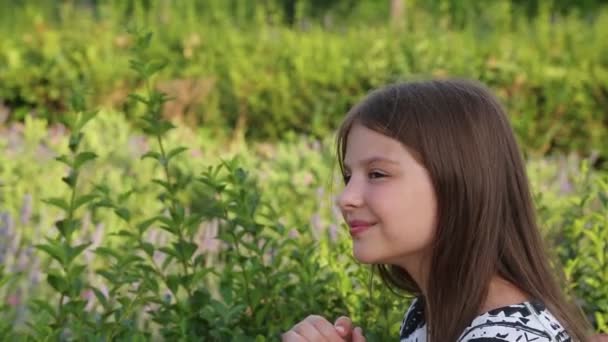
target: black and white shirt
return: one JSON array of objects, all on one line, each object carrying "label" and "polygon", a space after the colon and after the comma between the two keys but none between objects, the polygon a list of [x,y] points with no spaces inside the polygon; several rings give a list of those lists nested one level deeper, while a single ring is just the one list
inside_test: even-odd
[{"label": "black and white shirt", "polygon": [[[459,337],[458,342],[568,342],[573,341],[559,322],[542,303],[533,300],[517,304],[501,307],[487,312],[475,318]],[[421,300],[415,299],[407,311],[400,328],[400,342],[427,342],[427,329],[424,314],[424,306]]]}]

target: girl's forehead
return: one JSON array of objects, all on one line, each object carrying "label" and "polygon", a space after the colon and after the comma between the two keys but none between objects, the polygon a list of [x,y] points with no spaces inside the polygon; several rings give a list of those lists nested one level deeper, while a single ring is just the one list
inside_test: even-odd
[{"label": "girl's forehead", "polygon": [[343,158],[344,165],[368,164],[374,162],[381,162],[385,164],[401,165],[420,160],[418,153],[412,149],[407,147],[399,141],[393,138],[359,124],[354,124],[348,134],[348,138],[346,143]]},{"label": "girl's forehead", "polygon": [[346,154],[352,153],[361,154],[365,154],[369,153],[374,154],[378,154],[388,156],[392,154],[405,152],[402,144],[398,140],[361,125],[354,125],[349,133],[345,149]]}]

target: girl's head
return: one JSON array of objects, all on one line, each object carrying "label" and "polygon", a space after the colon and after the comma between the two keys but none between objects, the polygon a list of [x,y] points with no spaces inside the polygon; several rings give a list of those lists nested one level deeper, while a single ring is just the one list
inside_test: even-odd
[{"label": "girl's head", "polygon": [[553,278],[536,223],[533,206],[523,162],[514,136],[504,111],[494,96],[481,84],[460,80],[435,80],[391,85],[373,92],[349,112],[338,131],[337,140],[338,160],[345,179],[345,187],[337,202],[347,223],[356,220],[374,225],[353,237],[353,253],[359,261],[375,265],[386,283],[417,295],[424,295],[427,306],[431,340],[436,341],[456,340],[459,334],[476,315],[486,296],[490,279],[496,274],[513,283],[532,297],[543,301],[575,336],[582,333],[576,320],[568,310],[557,283]]}]

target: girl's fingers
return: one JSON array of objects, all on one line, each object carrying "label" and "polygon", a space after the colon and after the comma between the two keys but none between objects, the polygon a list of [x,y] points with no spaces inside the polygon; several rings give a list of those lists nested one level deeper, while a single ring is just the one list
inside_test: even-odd
[{"label": "girl's fingers", "polygon": [[296,333],[301,336],[307,341],[313,342],[318,341],[324,341],[324,340],[321,334],[311,322],[307,318],[295,325],[292,329]]},{"label": "girl's fingers", "polygon": [[287,335],[286,339],[282,342],[298,342],[302,341],[313,342],[343,342],[344,340],[338,333],[333,324],[332,324],[323,317],[316,315],[310,315],[304,320],[295,325],[290,331],[283,335],[283,336]]},{"label": "girl's fingers", "polygon": [[324,339],[318,341],[339,342],[344,341],[335,328],[333,324],[326,320],[324,317],[316,315],[311,315],[304,320],[308,322],[313,326],[314,326]]},{"label": "girl's fingers", "polygon": [[307,340],[296,332],[292,330],[289,330],[289,331],[281,335],[281,342],[307,342]]},{"label": "girl's fingers", "polygon": [[334,325],[340,336],[344,338],[345,340],[349,340],[351,336],[353,327],[352,322],[350,318],[345,316],[341,316],[335,321]]},{"label": "girl's fingers", "polygon": [[366,338],[363,335],[362,329],[360,327],[356,327],[353,332],[352,341],[353,342],[366,342]]}]

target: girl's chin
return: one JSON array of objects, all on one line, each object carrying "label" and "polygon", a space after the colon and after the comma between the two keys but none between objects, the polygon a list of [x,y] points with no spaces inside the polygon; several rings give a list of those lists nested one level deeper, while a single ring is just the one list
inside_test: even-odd
[{"label": "girl's chin", "polygon": [[373,252],[378,252],[378,250],[368,250],[362,246],[356,246],[361,242],[354,242],[353,249],[353,255],[356,260],[361,263],[366,264],[374,264],[383,263],[383,260],[377,255]]}]

